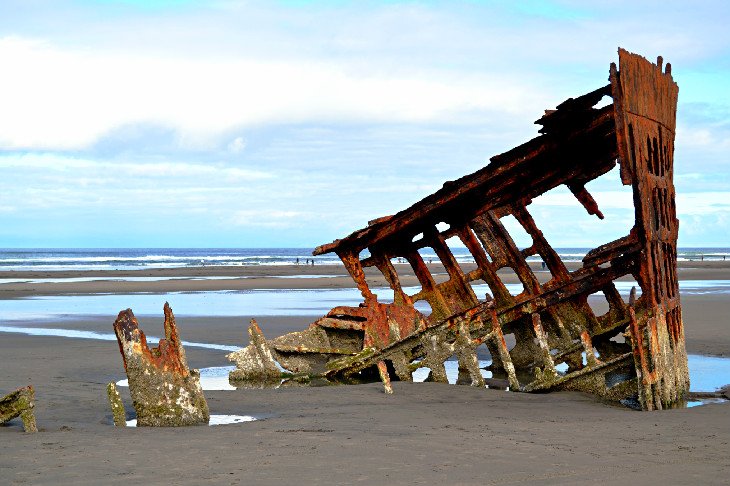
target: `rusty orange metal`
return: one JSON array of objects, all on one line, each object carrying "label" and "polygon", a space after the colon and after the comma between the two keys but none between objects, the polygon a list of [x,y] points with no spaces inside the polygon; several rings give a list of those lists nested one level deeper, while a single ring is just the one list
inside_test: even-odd
[{"label": "rusty orange metal", "polygon": [[[345,378],[376,369],[389,389],[391,378],[409,380],[412,370],[430,365],[432,378],[442,380],[443,361],[455,355],[462,370],[470,370],[472,384],[480,382],[472,368],[478,346],[485,344],[492,358],[492,372],[505,374],[512,388],[524,391],[581,390],[650,411],[679,404],[690,389],[676,270],[677,221],[672,178],[677,85],[660,57],[656,64],[619,48],[619,64],[610,64],[609,84],[562,103],[539,118],[540,136],[493,158],[487,166],[474,173],[444,184],[443,188],[401,212],[372,220],[368,226],[314,250],[314,255],[336,252],[364,297],[359,308],[336,308],[310,327],[306,339],[331,340],[339,352],[319,358],[329,379]],[[557,187],[566,186],[588,213],[601,219],[605,217],[585,184],[611,171],[619,164],[620,183],[631,186],[635,205],[635,224],[627,235],[589,251],[578,268],[569,269],[539,229],[528,208],[534,199]],[[366,281],[364,268],[377,267],[394,293],[394,303],[381,303]],[[642,291],[641,298],[627,306],[613,282],[626,275],[635,278]],[[411,295],[404,290],[393,259],[407,261],[421,288]],[[533,241],[529,247],[520,250],[501,220],[512,215]],[[472,270],[463,271],[446,242],[454,236],[468,249],[475,263]],[[419,251],[433,250],[449,278],[438,283]],[[502,279],[505,269],[514,272],[525,290],[512,296]],[[603,293],[610,309],[598,316],[588,303],[589,295]],[[551,276],[542,283],[528,261],[535,256]],[[491,294],[478,297],[472,285],[486,283]],[[414,308],[419,301],[427,302],[432,312],[426,317]],[[287,341],[284,336],[271,341],[273,353]],[[357,344],[345,352],[337,340]],[[509,350],[504,335],[512,335],[515,344]],[[568,371],[554,372],[563,363]],[[607,96],[612,103],[598,105]]]}]

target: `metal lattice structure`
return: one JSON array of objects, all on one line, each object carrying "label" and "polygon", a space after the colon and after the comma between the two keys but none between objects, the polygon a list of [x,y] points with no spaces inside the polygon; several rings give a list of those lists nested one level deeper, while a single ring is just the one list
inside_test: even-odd
[{"label": "metal lattice structure", "polygon": [[[655,65],[640,56],[619,49],[619,69],[612,63],[609,84],[579,97],[567,100],[535,122],[542,126],[539,136],[505,153],[491,158],[491,163],[479,171],[448,183],[440,190],[397,214],[372,221],[367,227],[316,249],[313,254],[337,253],[365,300],[359,307],[336,307],[306,330],[266,341],[257,325],[251,327],[252,345],[230,356],[239,365],[231,379],[260,379],[264,370],[276,370],[273,361],[293,373],[344,381],[377,370],[389,392],[391,379],[411,380],[413,371],[423,367],[430,368],[430,381],[445,382],[444,360],[457,355],[461,382],[484,386],[475,348],[485,343],[492,357],[491,371],[504,376],[514,391],[582,390],[610,400],[628,401],[645,410],[660,409],[679,403],[690,389],[676,270],[677,219],[672,178],[677,92],[669,63],[663,71],[661,57]],[[589,251],[577,270],[569,271],[537,226],[527,207],[534,198],[564,184],[589,214],[604,217],[585,184],[608,172],[619,163],[622,184],[632,186],[636,221],[628,235]],[[394,291],[393,303],[381,303],[365,281],[365,267],[377,267]],[[412,295],[405,292],[393,262],[398,257],[411,265],[422,289]],[[477,268],[465,274],[446,243],[456,236],[475,260]],[[529,248],[519,249],[500,219],[512,215],[533,241]],[[631,274],[641,287],[641,298],[624,302],[613,281]],[[438,284],[419,251],[432,248],[448,274],[448,280]],[[512,296],[497,271],[506,268],[513,269],[525,290]],[[538,255],[552,276],[541,284],[526,259]],[[593,293],[603,293],[608,303],[608,313],[596,315],[586,300]],[[427,301],[432,313],[426,317],[414,307],[417,301]],[[491,292],[479,297],[472,286],[483,281]],[[512,334],[516,344],[509,350],[504,335]],[[606,95],[614,103],[595,108]],[[556,371],[563,362],[568,371]]]}]

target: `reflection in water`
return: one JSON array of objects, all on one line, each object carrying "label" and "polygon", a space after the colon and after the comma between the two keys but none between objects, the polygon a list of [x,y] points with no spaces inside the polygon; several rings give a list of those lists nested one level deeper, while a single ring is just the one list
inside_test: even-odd
[{"label": "reflection in water", "polygon": [[[226,425],[253,421],[258,420],[252,416],[243,415],[245,416],[237,415],[210,415],[210,420],[208,424],[209,426],[222,425]],[[126,420],[127,427],[137,427],[137,419]]]},{"label": "reflection in water", "polygon": [[[340,384],[321,378],[310,379],[301,377],[297,378],[284,379],[271,382],[253,382],[249,383],[229,381],[229,373],[236,368],[232,366],[224,366],[220,367],[210,367],[200,369],[200,380],[203,390],[210,391],[228,391],[242,389],[284,388],[301,387],[335,386]],[[487,388],[505,390],[509,391],[507,380],[495,376],[489,371],[482,368],[489,366],[490,361],[478,361],[487,384]],[[209,425],[223,425],[258,420],[251,416],[225,415],[211,415]],[[703,405],[729,403],[725,398],[711,397],[707,398],[692,398],[674,408],[691,408]],[[445,366],[447,377],[450,384],[456,384],[458,377],[458,363],[454,361],[445,361]],[[420,368],[413,373],[414,382],[423,382],[428,378],[429,368]],[[117,386],[128,387],[128,380],[124,379],[117,382]],[[638,404],[626,402],[623,404],[630,408],[637,408]],[[136,426],[136,419],[126,421],[128,426]],[[363,381],[357,382],[353,381],[349,384],[364,383],[369,381]],[[373,379],[368,382],[375,382],[380,380]]]},{"label": "reflection in water", "polygon": [[[156,316],[160,314],[163,302],[169,302],[178,317],[195,316],[218,317],[247,315],[262,316],[321,316],[336,306],[358,306],[363,300],[358,289],[312,289],[296,290],[290,289],[152,293],[62,295],[0,300],[0,315],[4,321],[39,319],[66,319],[78,316],[115,316],[121,309],[132,308],[137,316]],[[680,280],[680,288],[683,294],[730,293],[730,280]],[[393,302],[393,291],[387,288],[376,288],[372,290],[381,302]],[[624,295],[628,293],[635,282],[616,282],[617,289]],[[482,297],[490,290],[486,284],[472,286],[477,295]],[[523,289],[519,284],[507,284],[508,291],[516,294]],[[415,307],[424,312],[429,312],[426,303],[418,302]],[[416,293],[420,289],[408,286],[404,291],[409,294]]]},{"label": "reflection in water", "polygon": [[721,388],[726,385],[730,384],[730,358],[716,357],[690,354],[688,357],[688,363],[690,375],[690,392],[714,391]]},{"label": "reflection in water", "polygon": [[[239,388],[247,389],[278,388],[305,386],[312,387],[334,385],[338,384],[319,378],[310,380],[302,377],[279,380],[271,382],[229,382],[228,376],[235,366],[223,366],[217,367],[201,368],[200,373],[202,390],[235,390]],[[707,392],[714,391],[730,383],[730,358],[720,358],[697,355],[689,355],[691,386],[691,392]],[[506,378],[485,369],[492,363],[487,360],[479,360],[479,366],[482,370],[482,376],[486,379],[488,388],[499,389],[508,389]],[[444,365],[449,383],[454,385],[457,381],[459,374],[458,361],[446,361]],[[691,407],[715,403],[728,403],[724,398],[709,397],[689,400],[684,406]],[[413,373],[413,382],[425,382],[430,370],[426,368],[420,368]],[[522,383],[530,381],[533,377],[525,375],[519,377]],[[128,387],[127,380],[119,380],[117,386]],[[371,380],[362,380],[361,383],[379,381],[375,378]]]},{"label": "reflection in water", "polygon": [[[221,366],[219,367],[209,367],[200,369],[200,380],[203,390],[236,390],[236,388],[229,383],[228,374],[235,369],[235,366]],[[119,387],[128,387],[128,379],[124,379],[115,383]]]},{"label": "reflection in water", "polygon": [[254,276],[148,276],[143,277],[133,276],[127,276],[111,277],[107,276],[79,277],[39,278],[30,278],[26,279],[18,278],[0,278],[0,285],[21,283],[26,284],[78,283],[93,282],[157,282],[181,280],[207,281],[211,280],[239,280],[268,278],[285,279],[305,279],[346,277],[346,274],[320,275],[312,274],[310,275],[288,275]]},{"label": "reflection in water", "polygon": [[[688,359],[691,386],[689,391],[696,392],[703,392],[714,391],[730,383],[730,358],[695,355],[689,354]],[[100,333],[71,329],[0,326],[0,332],[19,333],[36,336],[51,336],[112,341],[116,341],[115,335],[111,333]],[[211,388],[203,388],[213,390],[229,390],[234,389],[227,382],[227,375],[234,367],[224,366],[223,367],[203,368],[201,372],[201,381],[210,383]],[[182,341],[184,346],[197,347],[212,349],[229,352],[239,350],[237,346]],[[446,361],[445,366],[449,383],[455,383],[458,378],[458,365],[456,361]],[[424,381],[430,371],[426,368],[420,368],[413,373],[414,381]],[[483,370],[482,374],[486,379],[494,378],[490,371]],[[159,338],[150,335],[147,340],[151,344],[156,344]],[[479,361],[480,368],[489,367],[490,361]],[[530,381],[530,377],[520,377],[521,382]],[[558,371],[565,372],[564,365],[558,365]],[[120,383],[120,387],[128,385]]]},{"label": "reflection in water", "polygon": [[727,403],[728,400],[720,398],[706,398],[708,399],[691,400],[687,401],[684,408],[692,408],[698,406],[710,404],[723,403]]},{"label": "reflection in water", "polygon": [[[61,321],[91,315],[114,316],[122,308],[132,307],[138,316],[152,315],[159,316],[163,301],[169,301],[179,316],[239,316],[243,314],[266,316],[289,315],[321,316],[336,305],[358,305],[363,299],[356,289],[311,289],[307,290],[261,290],[206,292],[185,292],[158,294],[112,294],[66,295],[0,300],[0,314],[3,324],[18,320],[26,321],[24,327],[0,325],[0,332],[19,333],[37,336],[50,336],[115,341],[115,334],[69,329],[28,327],[28,322],[49,319]],[[697,355],[688,355],[692,392],[713,391],[730,383],[730,359]],[[679,282],[682,293],[730,293],[730,280],[695,280]],[[233,390],[227,379],[231,366],[201,369],[205,390]],[[184,342],[185,346],[205,348],[229,352],[236,351],[239,347],[208,343]],[[448,360],[445,364],[449,383],[455,383],[458,378],[458,364]],[[484,369],[483,373],[490,387],[502,388],[500,377],[494,377]],[[392,302],[392,290],[374,289],[381,302]],[[623,295],[628,292],[635,282],[616,282],[617,288]],[[430,370],[423,368],[414,372],[414,381],[424,381]],[[478,296],[488,291],[487,285],[474,286]],[[288,380],[277,386],[301,386],[300,382]],[[702,403],[715,403],[717,399],[703,399]],[[150,335],[147,340],[153,343],[159,339]],[[479,367],[486,367],[490,362],[482,360]],[[516,291],[518,286],[508,285],[509,291]],[[701,403],[692,400],[687,406],[695,406]],[[413,293],[418,289],[408,288],[406,293]],[[530,381],[530,377],[520,379],[524,383]],[[324,383],[308,383],[311,386]]]},{"label": "reflection in water", "polygon": [[[109,333],[99,333],[91,331],[53,328],[41,328],[10,326],[0,326],[0,332],[15,333],[24,334],[34,336],[50,336],[70,338],[90,339],[108,341],[117,341],[115,334]],[[182,341],[182,344],[186,347],[195,347],[226,351],[235,351],[241,348],[236,346],[224,345],[219,344]],[[153,336],[146,336],[148,344],[155,345],[158,343],[160,338]]]}]

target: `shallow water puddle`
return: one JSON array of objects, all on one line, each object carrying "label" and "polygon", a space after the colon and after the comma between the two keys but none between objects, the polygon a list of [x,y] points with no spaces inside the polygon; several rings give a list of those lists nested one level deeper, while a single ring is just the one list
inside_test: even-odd
[{"label": "shallow water puddle", "polygon": [[[688,359],[690,370],[691,392],[713,392],[730,383],[730,358],[709,357],[700,355],[689,355]],[[229,383],[228,374],[236,368],[233,366],[200,368],[202,390],[224,391],[238,389]],[[446,361],[444,364],[449,384],[455,384],[458,378],[458,361]],[[727,400],[715,398],[702,399],[689,401],[686,406],[691,407],[713,403],[727,403]],[[424,382],[429,374],[429,368],[420,368],[413,373],[413,382]],[[488,379],[493,377],[492,372],[484,369],[492,363],[488,360],[479,360],[479,366],[483,377]],[[129,382],[125,379],[117,382],[117,386],[127,387]],[[280,385],[286,383],[284,379]]]},{"label": "shallow water puddle", "polygon": [[[707,356],[689,354],[688,361],[690,376],[690,392],[713,392],[730,383],[730,358]],[[111,333],[100,333],[89,331],[53,328],[41,328],[6,326],[0,326],[0,332],[17,333],[35,336],[50,336],[111,341],[116,341],[116,336]],[[201,384],[204,390],[236,390],[228,381],[228,374],[235,368],[232,366],[201,368]],[[237,346],[182,341],[184,346],[204,348],[230,352],[241,349]],[[446,361],[444,365],[449,383],[456,383],[458,376],[458,363],[454,361]],[[414,382],[424,382],[430,370],[426,368],[420,368],[413,373]],[[717,399],[704,399],[697,401],[691,401],[686,405],[690,407],[711,403],[718,403]],[[147,341],[151,344],[156,344],[160,339],[154,336],[149,336]],[[482,369],[482,375],[486,378],[492,378],[492,372]],[[490,361],[481,360],[478,365],[483,368],[489,365]],[[120,386],[128,386],[127,380],[122,380],[116,383]]]},{"label": "shallow water puddle", "polygon": [[686,408],[691,408],[704,405],[720,403],[726,403],[729,401],[724,399],[718,398],[706,398],[708,399],[691,400],[687,401],[685,405]]},{"label": "shallow water puddle", "polygon": [[211,280],[238,280],[264,278],[287,279],[304,279],[327,278],[346,277],[346,274],[335,274],[331,275],[317,274],[308,274],[304,275],[283,275],[261,276],[252,275],[248,276],[147,276],[143,277],[133,276],[120,276],[116,277],[104,276],[82,277],[37,278],[30,278],[26,279],[18,278],[0,278],[0,285],[7,284],[40,284],[63,283],[107,282],[159,282],[181,280],[208,281]]},{"label": "shallow water puddle", "polygon": [[[34,336],[50,336],[70,338],[90,339],[108,341],[117,341],[115,334],[109,333],[100,333],[89,331],[68,329],[50,328],[16,327],[17,326],[0,326],[0,332],[15,333],[24,334]],[[197,347],[225,351],[237,351],[241,347],[217,344],[182,341],[184,347]],[[156,345],[160,338],[153,336],[147,336],[147,342],[151,345]]]},{"label": "shallow water puddle", "polygon": [[[219,367],[209,367],[200,369],[200,380],[203,390],[210,391],[216,391],[237,390],[238,388],[231,385],[228,379],[229,373],[235,369],[235,366],[223,366]],[[448,361],[444,362],[447,378],[450,384],[455,384],[458,377],[458,363],[455,361]],[[413,373],[413,382],[424,382],[426,379],[430,370],[427,368],[420,368]],[[128,379],[118,380],[116,385],[122,387],[128,387]],[[483,378],[492,378],[492,372],[482,369],[481,371]],[[479,361],[480,369],[488,366],[492,361]]]},{"label": "shallow water puddle", "polygon": [[[217,391],[226,390],[234,390],[238,389],[230,384],[228,378],[229,373],[235,369],[235,366],[222,366],[218,367],[209,367],[200,369],[200,380],[203,390],[209,391],[213,390]],[[120,387],[129,387],[127,378],[116,382],[116,385]]]},{"label": "shallow water puddle", "polygon": [[[210,415],[210,420],[208,426],[225,425],[255,421],[258,419],[252,416],[230,415]],[[137,427],[137,419],[126,420],[127,427]]]},{"label": "shallow water puddle", "polygon": [[709,391],[714,391],[726,385],[730,384],[730,358],[696,355],[690,354],[688,357],[688,363],[690,374],[690,391],[696,392]]},{"label": "shallow water puddle", "polygon": [[[120,309],[132,308],[136,316],[157,316],[161,314],[162,304],[168,301],[179,319],[189,317],[238,317],[242,315],[269,316],[321,316],[334,307],[340,305],[356,306],[363,301],[360,292],[356,289],[257,290],[252,290],[114,294],[56,295],[4,300],[0,300],[0,315],[3,321],[40,319],[57,319],[78,316],[115,316]],[[392,291],[388,290],[382,301],[392,300]]]},{"label": "shallow water puddle", "polygon": [[[159,316],[163,301],[168,301],[179,318],[190,316],[209,316],[213,317],[250,315],[261,316],[321,316],[335,306],[358,306],[362,301],[362,296],[357,289],[344,288],[340,289],[282,289],[152,293],[61,295],[32,297],[6,300],[0,300],[0,315],[3,321],[66,318],[77,316],[113,316],[121,309],[132,308],[137,316]],[[721,294],[730,293],[730,280],[684,280],[679,283],[681,292],[685,294]],[[386,288],[375,288],[374,292],[381,302],[393,302],[393,290]],[[636,283],[618,281],[615,285],[624,297]],[[475,293],[480,297],[490,292],[487,284],[473,286]],[[506,284],[510,293],[518,293],[523,289],[519,284]],[[416,308],[427,313],[429,308],[422,302],[417,302]],[[416,293],[420,288],[406,287],[405,292],[411,294]],[[311,278],[311,276],[300,276],[296,278]]]},{"label": "shallow water puddle", "polygon": [[[459,372],[458,369],[458,361],[445,361],[444,366],[449,384],[455,384],[457,381]],[[430,368],[419,368],[412,374],[414,382],[425,382],[430,372]],[[491,364],[491,360],[479,360],[478,364],[482,375],[485,378],[492,378],[492,373],[493,372],[483,369]]]},{"label": "shallow water puddle", "polygon": [[[730,383],[730,358],[697,355],[689,354],[688,359],[691,386],[690,391],[697,392],[705,392],[714,391]],[[36,336],[51,336],[112,341],[116,341],[116,336],[111,333],[100,333],[89,331],[53,328],[41,328],[6,326],[0,326],[0,332],[17,333]],[[231,390],[236,389],[227,382],[228,373],[234,368],[229,366],[201,368],[201,382],[205,390]],[[226,351],[237,351],[241,347],[208,343],[203,343],[183,341],[184,346],[196,347]],[[458,376],[458,363],[454,361],[446,361],[445,366],[449,383],[455,383]],[[413,377],[416,382],[425,380],[429,371],[426,367],[414,371]],[[153,336],[147,337],[149,344],[156,344],[160,338]],[[491,372],[482,369],[482,373],[485,378],[492,378]],[[488,366],[491,361],[479,361],[480,368]],[[128,386],[121,382],[119,386]]]}]

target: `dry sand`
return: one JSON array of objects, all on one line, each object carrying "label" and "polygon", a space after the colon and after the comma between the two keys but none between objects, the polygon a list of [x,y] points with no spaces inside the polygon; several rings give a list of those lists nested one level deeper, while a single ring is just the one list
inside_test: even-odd
[{"label": "dry sand", "polygon": [[[212,414],[247,414],[263,417],[260,421],[224,426],[169,429],[118,429],[110,425],[110,412],[105,395],[105,383],[123,378],[122,362],[115,342],[0,333],[0,395],[30,383],[36,387],[39,434],[23,434],[19,419],[0,428],[0,484],[200,483],[227,484],[584,484],[591,481],[600,484],[730,484],[730,403],[646,414],[608,405],[580,393],[524,394],[451,385],[394,383],[395,394],[387,397],[379,384],[270,390],[206,391]],[[192,290],[255,288],[350,286],[349,279],[272,279],[265,274],[284,275],[342,273],[342,267],[304,267],[199,270],[147,272],[152,275],[198,276],[224,273],[255,278],[227,281],[130,282],[127,288],[118,283],[40,284],[10,289],[2,285],[0,298],[91,292],[171,291],[182,282]],[[730,332],[727,315],[730,294],[683,295],[682,299],[688,352],[730,356]],[[183,340],[243,346],[248,315],[237,318],[177,318]],[[730,279],[730,264],[690,262],[679,272],[682,279]],[[259,320],[268,336],[300,329],[312,320],[308,317],[267,317]],[[191,367],[227,366],[223,352],[190,347],[186,350]],[[65,321],[61,327],[110,332],[117,308],[106,318],[80,317]],[[141,325],[148,334],[161,334],[162,315],[158,319],[143,319]],[[42,278],[46,275],[11,274],[0,278]],[[142,276],[138,273],[115,272],[115,276]],[[122,390],[128,409],[132,409],[127,390]],[[51,321],[25,324],[52,326]]]}]

